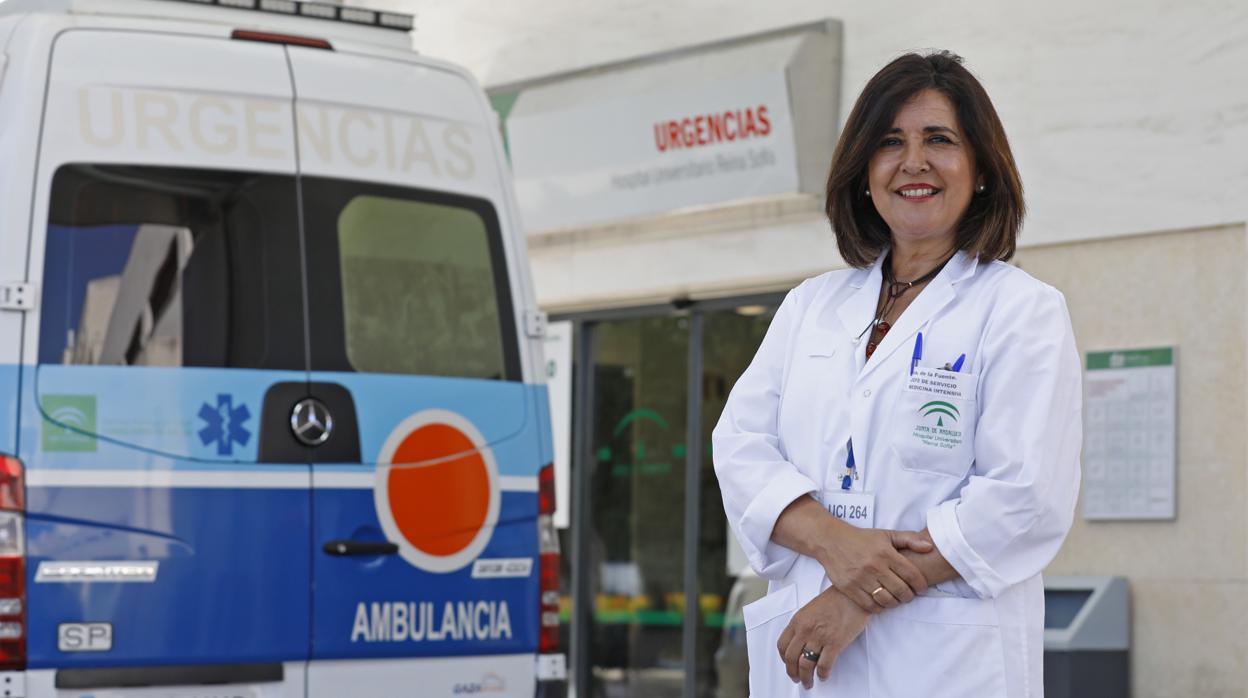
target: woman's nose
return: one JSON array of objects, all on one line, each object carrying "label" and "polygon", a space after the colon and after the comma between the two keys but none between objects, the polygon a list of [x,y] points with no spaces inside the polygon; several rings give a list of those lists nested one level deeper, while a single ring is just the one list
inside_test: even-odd
[{"label": "woman's nose", "polygon": [[902,164],[902,169],[904,173],[914,175],[926,172],[930,169],[924,150],[921,145],[917,144],[907,146]]}]

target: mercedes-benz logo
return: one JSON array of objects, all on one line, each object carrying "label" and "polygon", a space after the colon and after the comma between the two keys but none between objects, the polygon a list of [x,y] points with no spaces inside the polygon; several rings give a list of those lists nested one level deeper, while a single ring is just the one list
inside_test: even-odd
[{"label": "mercedes-benz logo", "polygon": [[326,406],[321,402],[313,398],[306,398],[297,403],[292,412],[290,422],[292,431],[295,437],[302,443],[309,446],[317,446],[325,442],[329,437],[333,428],[333,418]]}]

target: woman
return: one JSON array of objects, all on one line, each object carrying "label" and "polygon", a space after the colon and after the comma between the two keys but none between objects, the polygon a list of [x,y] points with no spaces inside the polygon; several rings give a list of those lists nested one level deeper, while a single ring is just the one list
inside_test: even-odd
[{"label": "woman", "polygon": [[752,362],[735,386],[714,432],[714,460],[728,516],[756,572],[769,579],[769,595],[745,608],[752,696],[953,697],[1042,696],[1043,598],[1041,571],[1057,552],[1071,524],[1080,475],[1081,367],[1062,294],[1004,262],[1012,256],[1024,209],[1021,184],[1003,128],[985,91],[954,54],[900,56],[870,80],[851,112],[834,155],[825,202],[841,255],[852,267],[806,280],[786,296]]}]

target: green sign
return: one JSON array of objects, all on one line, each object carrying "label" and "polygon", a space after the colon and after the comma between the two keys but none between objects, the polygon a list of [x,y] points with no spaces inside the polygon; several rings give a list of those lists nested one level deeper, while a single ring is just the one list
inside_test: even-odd
[{"label": "green sign", "polygon": [[1174,351],[1173,347],[1111,351],[1087,352],[1087,370],[1095,370],[1169,366],[1174,365]]},{"label": "green sign", "polygon": [[46,395],[41,398],[44,417],[42,424],[42,447],[44,451],[75,452],[92,452],[96,450],[96,397],[92,395]]}]

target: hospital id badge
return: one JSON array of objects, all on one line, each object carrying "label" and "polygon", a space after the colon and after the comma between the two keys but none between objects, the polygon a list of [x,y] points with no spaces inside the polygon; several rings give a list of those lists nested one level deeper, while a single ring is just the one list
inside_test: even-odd
[{"label": "hospital id badge", "polygon": [[860,528],[874,528],[874,493],[840,490],[826,490],[823,494],[822,503],[827,511],[841,520],[853,526]]}]

